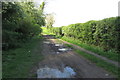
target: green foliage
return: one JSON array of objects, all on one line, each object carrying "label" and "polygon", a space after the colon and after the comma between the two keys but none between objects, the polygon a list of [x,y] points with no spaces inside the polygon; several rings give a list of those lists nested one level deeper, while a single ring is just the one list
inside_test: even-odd
[{"label": "green foliage", "polygon": [[80,39],[78,40],[84,43],[90,44],[91,45],[95,45],[100,47],[104,49],[104,51],[110,51],[110,50],[118,52],[120,51],[120,46],[119,48],[120,40],[119,42],[120,36],[120,27],[117,25],[120,25],[120,18],[118,17],[111,17],[113,18],[108,18],[98,21],[89,21],[85,23],[81,23],[73,24],[66,26],[62,27],[62,36],[64,33],[64,36],[69,37],[75,38],[76,39]]},{"label": "green foliage", "polygon": [[55,34],[51,32],[49,28],[48,30],[47,27],[41,27],[42,29],[42,34],[54,35]]},{"label": "green foliage", "polygon": [[[65,44],[66,46],[71,48],[75,49],[75,53],[76,52],[83,56],[84,57],[88,59],[92,62],[96,64],[96,65],[101,67],[115,75],[117,76],[115,77],[120,77],[119,74],[119,72],[120,68],[115,66],[116,65],[114,65],[110,63],[108,63],[101,59],[96,57],[96,56],[89,54],[79,50],[80,49],[77,49],[73,48],[75,47],[69,44]],[[75,42],[70,39],[68,40],[73,42]],[[111,55],[110,55],[111,57],[113,56]]]},{"label": "green foliage", "polygon": [[120,62],[120,60],[118,58],[119,54],[115,53],[116,52],[111,50],[107,52],[106,52],[100,47],[99,46],[91,45],[86,44],[81,41],[77,39],[75,39],[71,37],[64,37],[66,36],[62,37],[62,40],[64,40],[71,43],[79,46],[87,50],[94,52],[99,55],[106,57],[109,59]]},{"label": "green foliage", "polygon": [[53,27],[55,28],[51,28],[50,31],[56,35],[60,36],[61,34],[62,36],[62,28],[60,27]]},{"label": "green foliage", "polygon": [[40,45],[41,45],[41,37],[35,37],[33,38],[27,42],[26,43],[22,43],[20,48],[13,49],[6,51],[1,52],[3,53],[2,60],[3,61],[2,64],[3,64],[2,67],[3,70],[2,75],[3,78],[21,78],[34,77],[35,73],[32,73],[30,72],[31,70],[34,66],[35,65],[44,58],[42,54],[41,53],[41,49],[42,49]]},{"label": "green foliage", "polygon": [[96,26],[96,30],[94,34],[92,35],[94,35],[94,39],[96,43],[94,44],[96,44],[103,47],[105,50],[106,51],[111,50],[109,49],[114,49],[118,51],[120,51],[118,46],[119,40],[119,35],[118,37],[120,28],[118,28],[118,24],[120,24],[120,22],[117,21],[119,21],[119,17],[115,17],[117,18],[109,18],[99,21],[97,25]]},{"label": "green foliage", "polygon": [[46,17],[46,25],[47,29],[49,29],[53,27],[53,25],[54,21],[55,23],[53,14],[47,14]]},{"label": "green foliage", "polygon": [[90,21],[86,23],[82,23],[72,24],[68,26],[65,26],[61,29],[65,32],[63,32],[65,36],[70,37],[72,37],[80,40],[81,41],[85,43],[92,43],[91,40],[93,39],[93,35],[92,34],[94,31],[94,26],[96,25],[96,21]]},{"label": "green foliage", "polygon": [[115,75],[117,76],[115,77],[119,77],[118,73],[119,71],[117,70],[120,70],[120,68],[117,67],[109,63],[105,62],[105,61],[98,58],[90,54],[88,54],[79,50],[75,50],[76,52],[88,59],[92,62],[96,63],[96,65],[101,67],[114,74]]},{"label": "green foliage", "polygon": [[46,5],[42,3],[42,4],[39,8],[35,8],[33,2],[3,2],[2,5],[2,23],[3,21],[2,25],[3,29],[2,28],[3,32],[3,50],[4,48],[7,49],[12,48],[19,47],[21,43],[27,41],[27,40],[32,38],[32,37],[37,35],[41,33],[42,31],[41,26],[44,26],[45,25],[45,21],[43,13],[44,5]]}]

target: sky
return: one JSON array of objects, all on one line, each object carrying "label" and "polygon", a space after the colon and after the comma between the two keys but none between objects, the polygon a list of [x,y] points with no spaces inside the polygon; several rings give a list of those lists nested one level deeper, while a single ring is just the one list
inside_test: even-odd
[{"label": "sky", "polygon": [[[52,13],[54,14],[55,22],[53,25],[55,27],[67,26],[67,25],[71,24],[80,23],[84,23],[91,20],[100,20],[105,18],[114,17],[118,16],[118,4],[119,0],[46,0],[47,3],[45,7],[44,13],[49,14],[47,13]],[[34,0],[38,3],[39,3],[39,0]]]}]

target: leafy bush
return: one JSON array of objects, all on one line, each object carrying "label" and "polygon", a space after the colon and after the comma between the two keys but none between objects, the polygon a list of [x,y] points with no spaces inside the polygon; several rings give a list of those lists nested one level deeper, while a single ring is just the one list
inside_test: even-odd
[{"label": "leafy bush", "polygon": [[110,51],[110,50],[118,52],[120,51],[120,39],[119,41],[120,37],[120,17],[110,17],[112,18],[108,18],[98,21],[89,21],[85,23],[79,23],[73,24],[66,26],[51,28],[51,32],[52,32],[57,35],[63,36],[63,35],[67,37],[71,37],[75,39],[77,39],[82,42],[85,43],[92,45],[94,45],[98,46],[102,48],[106,51]]},{"label": "leafy bush", "polygon": [[2,23],[3,21],[2,25],[3,35],[2,34],[3,38],[3,44],[4,48],[2,49],[7,49],[5,50],[12,48],[19,47],[21,43],[25,42],[30,39],[34,36],[35,36],[41,33],[42,31],[41,26],[44,26],[45,24],[43,14],[44,5],[40,6],[40,8],[36,9],[34,6],[33,2],[20,2],[22,3],[16,2],[3,2],[2,5]]}]

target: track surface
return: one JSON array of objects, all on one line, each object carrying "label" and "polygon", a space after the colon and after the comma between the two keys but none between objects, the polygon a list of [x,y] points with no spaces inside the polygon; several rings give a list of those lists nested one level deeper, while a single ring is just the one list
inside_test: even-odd
[{"label": "track surface", "polygon": [[[45,38],[45,39],[42,44],[42,53],[44,56],[44,60],[43,60],[40,62],[39,63],[38,68],[35,69],[39,69],[47,67],[51,68],[58,69],[61,71],[67,66],[71,67],[76,73],[76,75],[75,76],[71,76],[71,77],[80,78],[112,78],[116,77],[112,75],[108,72],[102,68],[101,68],[97,66],[93,63],[83,57],[76,53],[72,50],[70,50],[63,52],[58,51],[59,48],[61,47],[65,47],[64,45],[60,46],[55,46],[55,45],[57,42],[53,36],[47,35],[42,36]],[[53,78],[55,77],[50,77]]]}]

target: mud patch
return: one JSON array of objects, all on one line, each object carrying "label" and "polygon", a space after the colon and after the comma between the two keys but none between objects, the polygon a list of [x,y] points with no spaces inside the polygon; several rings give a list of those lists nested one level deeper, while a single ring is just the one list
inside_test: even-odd
[{"label": "mud patch", "polygon": [[71,48],[68,48],[62,44],[56,43],[50,43],[47,45],[51,48],[52,52],[49,54],[58,54],[66,52],[72,50]]},{"label": "mud patch", "polygon": [[38,69],[37,72],[37,78],[71,78],[75,76],[76,74],[72,68],[68,66],[64,68],[63,71],[58,70],[60,69],[47,68],[49,67]]}]

